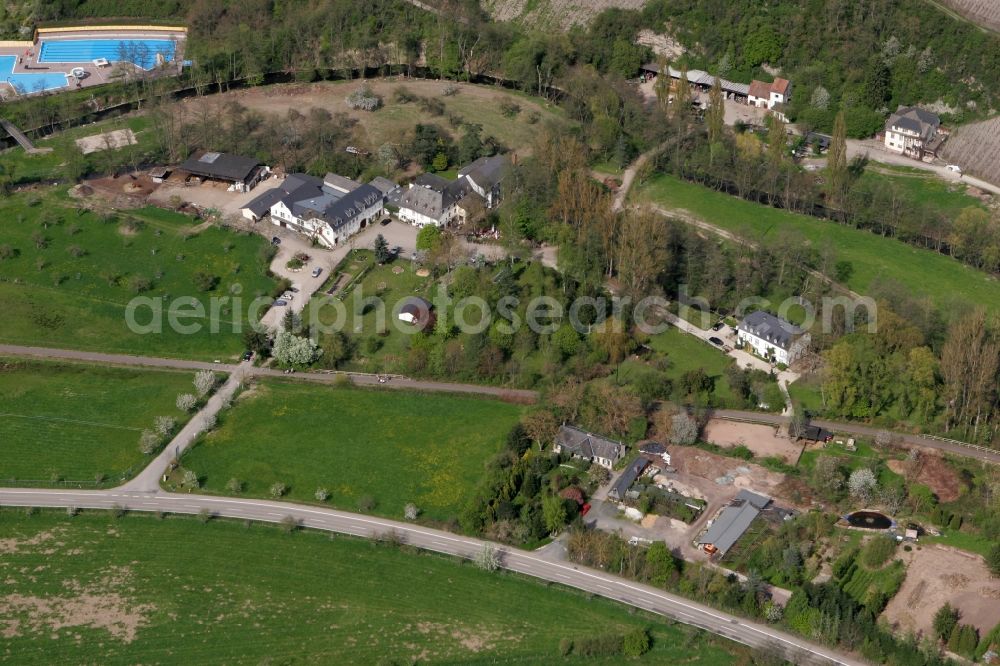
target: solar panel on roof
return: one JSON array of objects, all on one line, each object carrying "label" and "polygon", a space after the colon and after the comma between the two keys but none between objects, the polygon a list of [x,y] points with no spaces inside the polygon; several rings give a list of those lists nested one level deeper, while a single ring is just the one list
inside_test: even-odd
[{"label": "solar panel on roof", "polygon": [[209,164],[213,163],[220,157],[220,153],[216,152],[206,152],[199,160],[200,162],[209,163]]}]

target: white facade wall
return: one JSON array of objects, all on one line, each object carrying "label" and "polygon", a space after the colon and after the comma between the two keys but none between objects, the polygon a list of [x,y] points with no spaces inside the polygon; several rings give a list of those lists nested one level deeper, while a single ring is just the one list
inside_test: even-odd
[{"label": "white facade wall", "polygon": [[737,331],[737,341],[741,344],[750,348],[756,355],[766,359],[773,358],[775,363],[789,365],[799,357],[808,346],[810,338],[809,334],[804,334],[795,339],[787,350],[779,347],[775,344],[741,329]]}]

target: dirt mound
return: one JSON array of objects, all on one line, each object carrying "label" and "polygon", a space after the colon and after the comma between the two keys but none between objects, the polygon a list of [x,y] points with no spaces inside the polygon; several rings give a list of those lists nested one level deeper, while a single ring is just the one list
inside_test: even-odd
[{"label": "dirt mound", "polygon": [[94,193],[94,189],[87,185],[83,184],[79,184],[69,189],[68,194],[74,198],[82,198],[92,196]]},{"label": "dirt mound", "polygon": [[956,500],[960,497],[961,482],[959,476],[951,466],[938,455],[924,453],[915,461],[890,460],[887,465],[893,472],[903,475],[909,480],[918,482],[927,486],[935,493],[941,502],[951,502]]}]

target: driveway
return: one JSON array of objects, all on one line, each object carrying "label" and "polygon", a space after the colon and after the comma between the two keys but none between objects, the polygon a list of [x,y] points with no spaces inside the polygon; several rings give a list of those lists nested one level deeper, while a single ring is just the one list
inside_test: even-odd
[{"label": "driveway", "polygon": [[858,140],[847,139],[847,153],[848,159],[867,156],[873,161],[892,165],[919,169],[934,173],[943,180],[951,182],[958,182],[973,186],[1000,196],[1000,187],[989,182],[970,176],[954,172],[947,169],[945,163],[928,163],[916,160],[888,151],[883,144],[873,139]]}]

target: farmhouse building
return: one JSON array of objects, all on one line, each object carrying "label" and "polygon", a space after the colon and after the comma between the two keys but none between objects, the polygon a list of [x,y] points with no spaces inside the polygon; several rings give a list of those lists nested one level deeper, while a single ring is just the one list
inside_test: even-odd
[{"label": "farmhouse building", "polygon": [[809,334],[790,323],[764,311],[756,311],[744,317],[737,330],[737,344],[742,347],[751,349],[757,355],[774,363],[789,365],[797,359],[806,349],[810,340]]},{"label": "farmhouse building", "polygon": [[484,199],[486,208],[492,209],[499,204],[501,192],[501,183],[505,176],[508,169],[509,163],[506,157],[502,155],[479,158],[458,172],[459,180],[465,177],[472,191]]},{"label": "farmhouse building", "polygon": [[771,498],[743,489],[734,498],[730,503],[715,519],[707,530],[699,537],[697,542],[707,553],[723,555],[730,550],[747,530],[751,524],[771,502]]},{"label": "farmhouse building", "polygon": [[891,114],[885,125],[884,145],[890,150],[917,159],[922,159],[940,129],[940,120],[937,115],[929,111],[916,107],[904,107],[900,106],[895,113]]},{"label": "farmhouse building", "polygon": [[[734,82],[723,79],[719,79],[720,86],[726,98],[746,104],[749,92],[748,84]],[[716,77],[701,70],[692,69],[687,72],[687,80],[689,85],[696,89],[704,92],[709,90],[715,85]],[[645,76],[660,76],[660,66],[655,63],[648,63],[640,67]],[[682,71],[669,67],[668,74],[673,81],[679,81],[682,76]]]},{"label": "farmhouse building", "polygon": [[471,187],[465,179],[450,181],[434,174],[421,174],[410,184],[409,189],[405,190],[400,198],[398,216],[401,220],[420,227],[429,225],[441,227],[447,226],[456,220],[459,214],[455,205],[471,192]]},{"label": "farmhouse building", "polygon": [[618,501],[623,501],[626,497],[627,492],[632,485],[642,474],[650,464],[648,459],[640,456],[633,461],[621,474],[610,490],[608,496],[612,499]]},{"label": "farmhouse building", "polygon": [[623,443],[610,440],[569,425],[562,425],[557,433],[553,448],[556,453],[567,452],[574,457],[583,459],[597,464],[609,469],[625,455],[626,448]]},{"label": "farmhouse building", "polygon": [[206,180],[227,183],[229,191],[240,192],[249,192],[270,173],[270,169],[255,159],[218,152],[205,152],[189,158],[179,166],[179,169],[192,175]]},{"label": "farmhouse building", "polygon": [[305,174],[290,174],[281,185],[253,199],[242,210],[243,216],[255,221],[268,214],[275,225],[292,229],[316,240],[327,247],[334,247],[375,220],[383,212],[384,196],[381,190],[370,184],[362,184],[336,174],[329,174],[323,179]]}]

